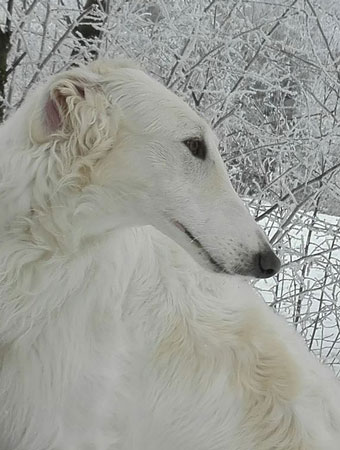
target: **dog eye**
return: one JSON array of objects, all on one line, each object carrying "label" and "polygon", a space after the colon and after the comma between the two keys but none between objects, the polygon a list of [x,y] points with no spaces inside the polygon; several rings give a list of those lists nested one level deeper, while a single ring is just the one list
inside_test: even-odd
[{"label": "dog eye", "polygon": [[204,160],[206,157],[206,147],[204,141],[201,140],[196,138],[192,138],[194,139],[188,139],[183,142],[190,151],[192,155],[200,159]]}]

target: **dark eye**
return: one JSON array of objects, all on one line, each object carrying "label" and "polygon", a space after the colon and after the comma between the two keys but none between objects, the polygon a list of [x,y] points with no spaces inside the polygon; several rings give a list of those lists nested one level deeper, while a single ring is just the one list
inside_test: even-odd
[{"label": "dark eye", "polygon": [[192,155],[200,159],[204,160],[206,157],[206,152],[207,154],[205,143],[204,141],[196,138],[192,138],[194,139],[188,139],[183,142],[190,151]]}]

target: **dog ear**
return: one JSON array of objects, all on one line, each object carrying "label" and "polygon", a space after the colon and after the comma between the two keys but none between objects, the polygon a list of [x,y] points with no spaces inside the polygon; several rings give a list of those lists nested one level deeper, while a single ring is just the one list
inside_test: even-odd
[{"label": "dog ear", "polygon": [[35,106],[31,119],[30,130],[30,137],[32,142],[54,150],[49,154],[54,156],[58,164],[58,170],[61,175],[76,173],[86,174],[90,173],[94,164],[104,156],[114,145],[119,123],[119,116],[118,107],[109,100],[108,95],[105,91],[105,84],[102,80],[102,76],[89,71],[84,67],[57,75],[42,92],[33,102]]},{"label": "dog ear", "polygon": [[91,146],[91,134],[94,139],[99,128],[103,139],[107,133],[115,131],[115,121],[112,116],[113,105],[111,105],[103,89],[100,76],[83,68],[70,71],[55,77],[43,94],[40,102],[35,102],[38,106],[32,114],[31,125],[31,139],[37,143],[44,143],[57,138],[70,139],[72,135],[78,141],[79,145]]},{"label": "dog ear", "polygon": [[[50,133],[55,133],[70,125],[70,116],[75,109],[77,105],[85,100],[85,86],[89,84],[84,80],[74,77],[69,77],[57,81],[50,89],[49,94],[44,107],[45,107],[44,115],[46,131]],[[92,89],[89,85],[86,89]]]}]

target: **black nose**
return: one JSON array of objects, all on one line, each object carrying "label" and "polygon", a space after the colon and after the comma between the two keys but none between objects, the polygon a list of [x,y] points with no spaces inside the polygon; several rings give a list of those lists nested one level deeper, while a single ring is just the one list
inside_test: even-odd
[{"label": "black nose", "polygon": [[272,276],[276,274],[280,270],[281,264],[279,259],[272,250],[257,254],[256,256],[257,274],[258,278],[267,278]]}]

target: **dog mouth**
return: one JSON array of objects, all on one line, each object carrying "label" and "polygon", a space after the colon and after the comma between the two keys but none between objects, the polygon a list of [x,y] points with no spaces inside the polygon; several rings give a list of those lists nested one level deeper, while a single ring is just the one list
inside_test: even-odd
[{"label": "dog mouth", "polygon": [[191,243],[193,243],[209,261],[212,265],[214,267],[214,271],[220,273],[228,273],[222,265],[213,258],[210,254],[203,246],[199,240],[199,239],[194,236],[184,225],[179,222],[174,220],[173,223],[176,227],[187,235],[190,239]]}]

